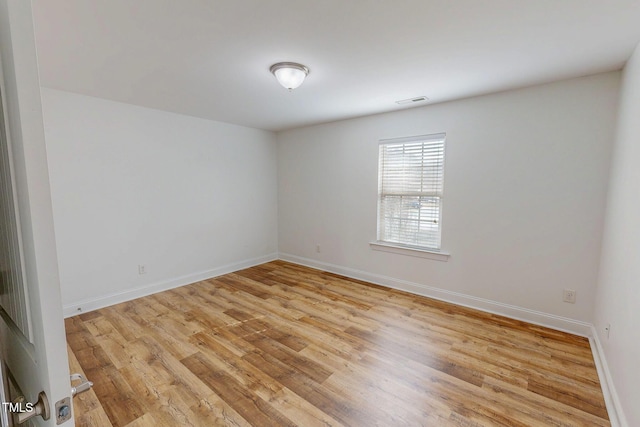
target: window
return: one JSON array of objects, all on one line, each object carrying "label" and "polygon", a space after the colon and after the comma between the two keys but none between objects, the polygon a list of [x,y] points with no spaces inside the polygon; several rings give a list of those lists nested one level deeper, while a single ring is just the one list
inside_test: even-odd
[{"label": "window", "polygon": [[443,186],[445,133],[439,134],[384,140],[380,141],[379,154],[378,242],[433,251],[440,251]]}]

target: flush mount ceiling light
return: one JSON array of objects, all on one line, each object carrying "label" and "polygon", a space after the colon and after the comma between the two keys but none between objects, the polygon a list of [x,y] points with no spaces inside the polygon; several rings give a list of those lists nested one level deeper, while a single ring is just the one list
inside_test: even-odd
[{"label": "flush mount ceiling light", "polygon": [[309,69],[304,65],[292,62],[281,62],[275,64],[270,67],[270,71],[276,78],[279,83],[284,87],[290,90],[292,90],[300,86],[309,73]]}]

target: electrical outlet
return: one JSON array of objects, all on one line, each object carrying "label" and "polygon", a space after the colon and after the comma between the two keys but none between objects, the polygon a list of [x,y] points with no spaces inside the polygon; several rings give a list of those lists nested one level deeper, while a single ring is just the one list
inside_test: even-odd
[{"label": "electrical outlet", "polygon": [[569,303],[575,303],[576,301],[576,290],[566,289],[563,292],[563,301]]},{"label": "electrical outlet", "polygon": [[146,266],[144,265],[138,265],[138,271],[139,275],[147,274],[146,273]]},{"label": "electrical outlet", "polygon": [[321,248],[320,244],[317,244],[316,247],[316,251],[317,253],[321,253]]},{"label": "electrical outlet", "polygon": [[608,339],[610,334],[611,326],[610,324],[607,324],[605,328],[606,336],[607,340]]}]

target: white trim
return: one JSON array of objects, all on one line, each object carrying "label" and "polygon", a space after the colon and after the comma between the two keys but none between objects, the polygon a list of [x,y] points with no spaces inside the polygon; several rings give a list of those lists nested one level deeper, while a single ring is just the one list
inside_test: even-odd
[{"label": "white trim", "polygon": [[432,250],[408,247],[396,245],[380,241],[369,242],[371,249],[375,250],[410,256],[423,258],[447,262],[450,256],[450,253]]},{"label": "white trim", "polygon": [[445,140],[446,136],[446,132],[440,132],[440,133],[412,136],[392,138],[380,139],[379,141],[379,145],[392,144],[398,144],[416,142],[436,142],[440,141]]},{"label": "white trim", "polygon": [[196,273],[186,275],[144,286],[131,289],[121,292],[114,293],[71,303],[63,307],[63,313],[65,318],[95,310],[112,305],[128,301],[145,296],[215,277],[268,262],[278,259],[277,252],[260,257],[254,258]]},{"label": "white trim", "polygon": [[388,287],[487,312],[505,316],[513,319],[520,320],[589,338],[590,343],[606,406],[612,427],[628,427],[621,404],[614,386],[601,343],[594,326],[588,323],[477,297],[398,279],[284,253],[272,254],[246,260],[201,272],[183,276],[130,290],[81,301],[64,306],[64,316],[68,317],[182,286],[199,281],[208,279],[278,259],[326,271]]},{"label": "white trim", "polygon": [[592,324],[592,336],[589,338],[594,359],[604,398],[611,425],[613,427],[628,427],[624,412],[614,385],[606,360],[603,348],[599,339],[597,331]]},{"label": "white trim", "polygon": [[590,337],[592,324],[564,317],[485,299],[422,284],[416,283],[345,267],[280,252],[280,259],[294,263],[330,272],[384,286],[475,309],[539,325],[585,337]]}]

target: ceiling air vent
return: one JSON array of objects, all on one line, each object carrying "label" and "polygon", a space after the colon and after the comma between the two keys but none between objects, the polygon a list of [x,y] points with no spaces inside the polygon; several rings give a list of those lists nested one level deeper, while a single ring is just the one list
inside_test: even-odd
[{"label": "ceiling air vent", "polygon": [[425,96],[418,96],[420,97],[416,97],[408,99],[396,101],[397,104],[402,105],[414,103],[424,102],[429,100],[429,98]]}]

